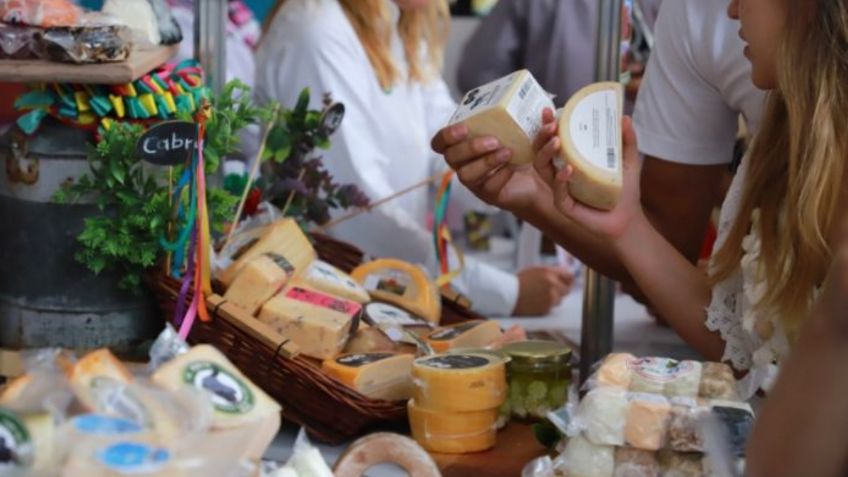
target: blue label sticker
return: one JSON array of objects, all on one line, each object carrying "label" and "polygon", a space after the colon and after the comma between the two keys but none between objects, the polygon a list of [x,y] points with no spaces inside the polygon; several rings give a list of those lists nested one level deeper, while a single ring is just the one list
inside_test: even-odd
[{"label": "blue label sticker", "polygon": [[111,470],[129,473],[144,473],[157,471],[164,467],[170,460],[170,454],[168,450],[151,446],[146,444],[129,442],[121,442],[109,446],[98,453],[97,458],[100,463]]},{"label": "blue label sticker", "polygon": [[142,427],[138,424],[128,420],[99,415],[93,414],[88,414],[74,418],[74,426],[77,431],[88,434],[95,434],[116,435],[142,432]]}]

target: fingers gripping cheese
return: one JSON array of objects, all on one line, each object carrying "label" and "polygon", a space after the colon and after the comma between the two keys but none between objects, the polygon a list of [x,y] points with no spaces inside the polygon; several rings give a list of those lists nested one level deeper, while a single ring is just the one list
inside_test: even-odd
[{"label": "fingers gripping cheese", "polygon": [[420,407],[435,411],[450,411],[459,412],[478,411],[500,407],[506,397],[506,376],[504,360],[496,356],[479,353],[463,353],[431,356],[417,359],[413,365],[414,399]]},{"label": "fingers gripping cheese", "polygon": [[573,174],[569,180],[569,194],[577,200],[597,209],[612,210],[617,205],[622,186],[623,179],[621,125],[623,105],[623,89],[620,84],[611,82],[591,84],[577,92],[568,102],[559,117],[559,136],[563,147],[564,162],[558,159],[553,161],[560,169],[567,163],[573,167]]}]

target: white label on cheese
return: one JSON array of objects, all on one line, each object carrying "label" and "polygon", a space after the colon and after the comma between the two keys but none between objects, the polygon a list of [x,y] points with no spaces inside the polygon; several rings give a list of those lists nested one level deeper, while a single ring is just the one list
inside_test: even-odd
[{"label": "white label on cheese", "polygon": [[554,105],[552,101],[544,90],[538,83],[533,76],[528,74],[522,83],[519,90],[511,99],[507,107],[507,111],[514,120],[531,141],[535,138],[542,126],[542,111],[546,108],[554,109]]},{"label": "white label on cheese", "polygon": [[636,374],[647,380],[658,383],[667,383],[694,372],[697,370],[692,361],[681,361],[665,358],[649,358],[630,359],[627,364],[628,368]]},{"label": "white label on cheese", "polygon": [[383,291],[400,296],[404,296],[412,281],[409,275],[402,270],[388,269],[371,274],[366,277],[364,285],[367,290],[374,291]]},{"label": "white label on cheese", "polygon": [[570,136],[575,147],[580,155],[597,168],[614,172],[618,172],[620,166],[619,135],[619,103],[617,93],[611,90],[596,92],[588,95],[578,102],[572,113],[570,120]]},{"label": "white label on cheese", "polygon": [[453,124],[462,122],[475,115],[498,104],[501,100],[509,91],[512,85],[518,77],[520,73],[516,72],[472,90],[466,94],[458,109],[448,124]]}]

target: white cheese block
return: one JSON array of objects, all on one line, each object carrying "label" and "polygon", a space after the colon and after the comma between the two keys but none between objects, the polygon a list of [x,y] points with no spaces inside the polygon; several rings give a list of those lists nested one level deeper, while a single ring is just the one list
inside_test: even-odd
[{"label": "white cheese block", "polygon": [[491,136],[498,138],[501,144],[513,151],[512,164],[528,164],[533,162],[534,154],[532,143],[542,126],[542,113],[545,108],[554,109],[553,101],[528,70],[521,70],[474,89],[466,94],[449,124],[463,123],[468,127],[472,137]]},{"label": "white cheese block", "polygon": [[615,462],[614,448],[610,446],[599,446],[593,444],[581,436],[570,438],[562,455],[563,465],[559,470],[564,472],[568,477],[613,477]]},{"label": "white cheese block", "polygon": [[627,421],[625,427],[625,439],[628,445],[637,449],[655,451],[664,447],[666,440],[667,432],[671,411],[671,405],[664,397],[652,394],[636,393],[630,395],[630,406],[627,413]]},{"label": "white cheese block", "polygon": [[305,287],[291,286],[264,304],[259,315],[259,320],[274,328],[279,334],[289,339],[296,344],[304,355],[320,359],[328,359],[338,354],[344,347],[352,331],[358,323],[361,307],[358,303],[331,296]]},{"label": "white cheese block", "polygon": [[280,412],[280,406],[270,397],[241,373],[226,357],[213,347],[208,345],[200,345],[194,347],[188,352],[168,362],[155,372],[151,379],[158,387],[175,392],[186,386],[193,387],[207,392],[211,399],[214,411],[212,424],[213,428],[227,428],[243,426],[271,416]]},{"label": "white cheese block", "polygon": [[567,163],[573,167],[574,171],[569,181],[569,193],[577,200],[597,209],[611,210],[617,205],[622,185],[623,174],[621,125],[623,106],[623,88],[619,83],[604,82],[590,85],[577,92],[568,102],[559,115],[559,134],[562,144],[563,159],[556,158],[554,162],[560,169]]},{"label": "white cheese block", "polygon": [[370,298],[366,289],[349,275],[343,272],[337,268],[321,260],[315,260],[309,266],[304,273],[295,280],[294,284],[304,285],[329,294],[340,297],[362,304],[367,303]]},{"label": "white cheese block", "polygon": [[618,389],[601,387],[590,391],[581,402],[578,408],[577,415],[585,430],[586,437],[593,443],[599,445],[605,445],[620,446],[624,445],[624,430],[629,404],[625,391]]},{"label": "white cheese block", "polygon": [[268,253],[255,258],[248,263],[244,267],[238,274],[224,295],[224,299],[242,309],[251,315],[255,314],[267,300],[274,296],[277,292],[285,286],[290,276],[289,273],[293,270],[284,257],[272,253]]}]

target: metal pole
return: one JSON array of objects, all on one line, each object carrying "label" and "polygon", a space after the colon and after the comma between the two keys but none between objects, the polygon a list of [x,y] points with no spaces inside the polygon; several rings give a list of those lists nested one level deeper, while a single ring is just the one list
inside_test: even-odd
[{"label": "metal pole", "polygon": [[[588,268],[586,274],[583,307],[581,337],[580,378],[582,383],[588,378],[592,365],[611,351],[612,347],[615,282]],[[621,11],[623,0],[599,0],[599,10],[595,74],[596,81],[619,81],[620,71]]]},{"label": "metal pole", "polygon": [[217,95],[222,89],[226,81],[226,50],[225,46],[226,30],[226,21],[228,14],[227,0],[194,0],[194,7],[195,18],[194,25],[194,56],[199,61],[207,76],[207,83],[213,94]]}]

